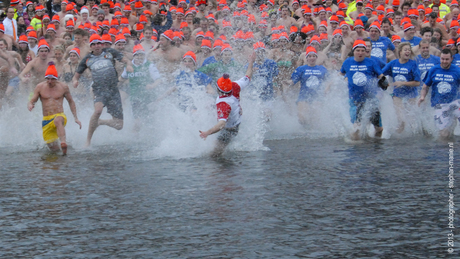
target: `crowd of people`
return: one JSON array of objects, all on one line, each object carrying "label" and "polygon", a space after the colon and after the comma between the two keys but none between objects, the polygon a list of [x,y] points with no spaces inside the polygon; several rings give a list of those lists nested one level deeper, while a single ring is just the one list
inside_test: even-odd
[{"label": "crowd of people", "polygon": [[[67,119],[63,111],[63,99],[68,101],[76,123],[82,126],[77,116],[77,106],[93,99],[94,111],[89,123],[86,145],[90,145],[93,134],[98,126],[105,125],[119,130],[123,128],[123,105],[131,105],[137,130],[142,120],[149,112],[148,105],[173,95],[177,95],[178,107],[185,112],[197,111],[189,92],[192,88],[217,97],[216,106],[218,122],[213,128],[199,133],[202,139],[219,131],[217,154],[222,150],[237,133],[244,107],[239,104],[240,93],[258,97],[268,119],[273,100],[279,99],[295,107],[300,123],[306,127],[311,123],[311,112],[317,98],[331,94],[331,77],[341,76],[348,84],[351,123],[355,126],[351,138],[359,140],[362,120],[374,124],[376,138],[383,133],[379,99],[385,90],[391,94],[398,122],[397,132],[403,132],[410,115],[406,112],[424,103],[426,96],[430,94],[434,120],[442,138],[450,138],[459,116],[460,52],[460,8],[457,0],[327,0],[197,0],[135,0],[122,2],[118,0],[43,0],[33,1],[11,0],[9,6],[3,9],[0,31],[0,109],[17,95],[29,95],[29,111],[39,99],[43,107],[43,137],[52,150],[67,149],[64,127]],[[160,96],[153,94],[155,88],[166,85],[168,89]],[[111,117],[110,121],[99,119],[105,106]]]}]

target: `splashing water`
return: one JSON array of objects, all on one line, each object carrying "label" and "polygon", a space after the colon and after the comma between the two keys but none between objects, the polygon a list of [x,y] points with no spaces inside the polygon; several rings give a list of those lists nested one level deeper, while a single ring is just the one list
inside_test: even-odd
[{"label": "splashing water", "polygon": [[[124,127],[120,132],[105,126],[98,127],[93,138],[92,146],[132,146],[142,150],[141,154],[147,158],[171,157],[176,158],[196,157],[209,154],[213,148],[218,134],[211,135],[205,142],[199,136],[199,130],[207,130],[217,122],[216,118],[215,97],[205,93],[203,89],[198,88],[191,91],[189,94],[197,111],[181,110],[178,105],[178,100],[175,94],[159,102],[149,104],[149,116],[142,119],[142,125],[139,133],[133,130],[134,120],[129,99],[124,101]],[[330,79],[331,86],[328,92],[319,96],[312,106],[312,110],[307,115],[311,122],[304,127],[299,123],[296,104],[298,89],[292,91],[287,103],[280,97],[269,103],[263,102],[244,88],[241,93],[241,104],[243,115],[239,133],[227,150],[232,151],[246,151],[269,150],[263,145],[263,140],[278,139],[309,138],[338,138],[345,137],[354,129],[350,121],[347,86],[342,77],[332,75]],[[41,105],[39,101],[31,113],[26,109],[27,99],[16,94],[9,100],[9,104],[3,107],[0,114],[0,148],[14,147],[21,150],[36,150],[44,147],[41,129]],[[384,129],[382,138],[386,139],[395,137],[400,138],[410,137],[424,133],[436,134],[431,109],[426,102],[421,108],[410,104],[406,117],[406,131],[402,134],[395,134],[398,123],[390,94],[393,89],[389,89],[379,94],[381,116]],[[64,110],[68,117],[66,132],[69,144],[76,149],[83,149],[86,138],[89,120],[93,112],[92,102],[77,101],[77,112],[83,127],[79,130],[72,117],[68,104],[64,101]],[[361,127],[363,134],[373,135],[373,127],[364,119]],[[166,84],[154,90],[158,96],[172,85]],[[100,119],[111,119],[110,115],[104,111]]]}]

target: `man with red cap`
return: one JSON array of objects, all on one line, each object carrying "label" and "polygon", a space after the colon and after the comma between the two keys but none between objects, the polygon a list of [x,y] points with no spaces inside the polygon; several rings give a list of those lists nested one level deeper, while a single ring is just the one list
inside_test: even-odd
[{"label": "man with red cap", "polygon": [[51,50],[49,44],[43,39],[41,39],[38,44],[38,50],[37,57],[28,63],[24,69],[19,75],[19,77],[24,84],[28,84],[30,80],[30,91],[32,91],[33,87],[42,81],[49,63],[52,59],[49,54]]},{"label": "man with red cap", "polygon": [[244,77],[234,82],[231,81],[229,75],[225,74],[217,80],[217,89],[218,95],[216,102],[218,123],[208,130],[206,131],[200,131],[200,137],[205,139],[210,135],[221,132],[217,139],[217,143],[212,156],[217,156],[221,155],[225,148],[236,135],[238,134],[239,126],[241,122],[242,111],[240,105],[240,90],[248,86],[252,75],[254,62],[256,58],[255,52],[249,57],[249,64],[246,73]]},{"label": "man with red cap", "polygon": [[418,45],[422,39],[420,37],[414,36],[416,31],[415,28],[415,26],[410,23],[406,23],[403,28],[404,32],[404,36],[405,37],[401,38],[401,43],[405,42],[409,42],[410,43],[412,48]]},{"label": "man with red cap", "polygon": [[354,129],[351,136],[352,140],[360,140],[360,135],[359,131],[361,127],[362,114],[365,114],[364,109],[369,109],[371,116],[370,120],[375,129],[375,136],[380,137],[383,130],[380,117],[380,113],[378,109],[378,101],[376,97],[376,91],[375,87],[377,84],[375,78],[386,80],[379,66],[372,60],[366,57],[367,53],[366,43],[362,40],[355,40],[352,51],[353,56],[345,60],[340,71],[340,73],[348,78],[348,83],[350,110],[351,122],[353,123]]},{"label": "man with red cap", "polygon": [[133,47],[133,61],[132,59],[133,72],[128,72],[126,67],[121,75],[123,79],[129,80],[129,89],[128,89],[133,115],[135,119],[135,129],[137,132],[140,128],[140,118],[146,118],[148,114],[148,109],[147,105],[151,102],[153,98],[151,90],[157,86],[161,81],[161,76],[156,66],[151,62],[146,60],[145,49],[139,44]]},{"label": "man with red cap", "polygon": [[[170,89],[165,95],[166,96],[170,95],[171,93],[176,92],[179,100],[179,108],[184,111],[196,111],[197,109],[194,103],[194,97],[196,92],[205,92],[214,96],[215,92],[211,85],[212,79],[205,74],[196,70],[197,66],[197,58],[194,52],[189,51],[184,54],[181,64],[180,73],[175,78],[175,86]],[[163,99],[163,97],[159,99]]]},{"label": "man with red cap", "polygon": [[324,66],[320,65],[321,66],[315,65],[318,58],[317,50],[314,47],[310,46],[306,48],[306,60],[307,64],[299,67],[293,72],[291,76],[292,84],[292,89],[300,81],[300,92],[297,101],[297,105],[299,121],[302,125],[307,125],[307,119],[305,115],[311,114],[311,111],[313,103],[320,93],[321,89],[320,89],[326,79],[328,71]]},{"label": "man with red cap", "polygon": [[[126,64],[128,72],[133,72],[133,68],[130,61],[119,52],[111,48],[102,48],[102,38],[97,34],[93,34],[90,38],[90,43],[91,53],[84,57],[81,61],[75,73],[73,80],[73,85],[75,88],[78,86],[80,77],[86,69],[90,69],[92,75],[93,81],[92,87],[94,96],[94,104],[95,110],[90,120],[86,144],[89,147],[94,132],[98,126],[105,125],[120,130],[123,128],[123,109],[119,90],[117,86],[118,82],[118,75],[115,68],[115,61],[120,61]],[[99,120],[104,107],[107,107],[107,112],[112,115],[112,120]]]},{"label": "man with red cap", "polygon": [[372,46],[371,56],[377,57],[386,63],[387,61],[387,50],[394,51],[395,47],[389,38],[382,36],[381,35],[380,23],[378,21],[374,21],[369,28],[369,33]]},{"label": "man with red cap", "polygon": [[[42,103],[43,119],[42,121],[43,137],[49,148],[54,152],[57,152],[60,148],[65,156],[67,152],[66,132],[64,128],[66,124],[67,120],[63,107],[63,99],[65,98],[68,102],[76,123],[81,127],[81,123],[78,119],[77,115],[76,106],[68,87],[66,84],[58,81],[58,73],[53,62],[50,62],[46,70],[45,75],[46,81],[40,83],[36,86],[32,97],[28,104],[29,111],[31,112],[39,98]],[[58,139],[60,142],[60,146],[58,141]]]},{"label": "man with red cap", "polygon": [[174,33],[172,30],[168,30],[163,33],[160,36],[159,44],[157,48],[150,51],[150,54],[147,56],[149,60],[153,61],[157,66],[162,74],[167,75],[171,75],[171,72],[176,70],[179,65],[183,55],[186,52],[181,49],[176,47],[173,41],[174,39]]}]

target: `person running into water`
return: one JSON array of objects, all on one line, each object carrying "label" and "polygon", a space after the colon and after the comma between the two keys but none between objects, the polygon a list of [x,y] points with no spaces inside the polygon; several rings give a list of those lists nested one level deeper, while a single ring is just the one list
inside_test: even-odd
[{"label": "person running into water", "polygon": [[55,66],[53,62],[50,62],[45,74],[46,81],[38,84],[35,89],[32,97],[28,104],[29,111],[31,112],[39,98],[42,103],[43,119],[42,123],[43,137],[48,146],[53,152],[57,152],[59,149],[59,144],[58,139],[60,142],[60,147],[64,155],[66,155],[67,151],[66,135],[64,127],[65,127],[67,120],[63,107],[63,99],[65,98],[68,102],[76,123],[81,127],[81,123],[78,119],[77,115],[76,106],[67,85],[58,81],[58,74]]},{"label": "person running into water", "polygon": [[297,105],[299,121],[303,126],[306,126],[308,121],[306,116],[307,114],[312,115],[312,111],[316,105],[314,103],[321,91],[322,86],[327,77],[328,71],[324,66],[315,65],[318,57],[316,49],[310,46],[306,48],[306,54],[307,64],[303,66],[297,68],[291,76],[292,84],[292,88],[300,81],[300,90],[299,95],[297,101]]},{"label": "person running into water", "polygon": [[394,82],[393,83],[394,87],[393,94],[393,100],[398,120],[398,127],[397,132],[399,133],[403,132],[405,125],[404,112],[410,110],[409,105],[415,105],[415,99],[418,94],[417,87],[420,86],[420,72],[416,62],[412,60],[413,54],[411,45],[407,42],[403,42],[398,46],[397,53],[398,59],[393,60],[386,65],[382,70],[383,74],[392,77]]},{"label": "person running into water", "polygon": [[131,73],[124,70],[121,76],[124,79],[129,80],[129,89],[130,103],[131,101],[133,115],[135,119],[135,131],[140,131],[141,119],[147,119],[149,111],[148,106],[153,100],[153,96],[152,89],[156,87],[161,81],[161,76],[156,66],[151,62],[146,59],[145,49],[139,44],[133,47],[133,59],[132,63],[134,71]]},{"label": "person running into water", "polygon": [[[90,37],[90,42],[91,53],[82,59],[75,73],[73,80],[73,85],[76,89],[78,85],[78,81],[83,72],[89,67],[92,75],[93,81],[94,106],[95,110],[90,120],[86,145],[89,146],[94,132],[98,126],[105,125],[120,130],[123,128],[123,111],[120,93],[117,87],[118,77],[115,67],[115,60],[121,61],[127,65],[126,71],[133,72],[132,63],[116,50],[109,48],[103,49],[101,36],[94,34]],[[104,106],[108,107],[106,111],[114,117],[110,120],[103,120],[99,119],[102,113]]]},{"label": "person running into water", "polygon": [[379,66],[376,66],[374,61],[369,58],[366,58],[366,43],[362,40],[356,40],[353,45],[352,52],[352,56],[345,60],[340,70],[341,74],[348,78],[348,84],[351,122],[354,124],[354,131],[351,136],[352,140],[360,140],[359,129],[366,103],[370,108],[371,117],[369,121],[374,125],[376,137],[380,137],[383,130],[380,115],[378,108],[378,101],[375,96],[375,92],[373,88],[374,78],[385,80],[385,78]]},{"label": "person running into water", "polygon": [[447,139],[452,137],[454,129],[456,125],[456,119],[460,119],[460,99],[458,91],[459,91],[460,79],[460,68],[452,64],[453,57],[451,51],[448,49],[443,49],[441,53],[440,64],[433,67],[429,70],[424,80],[424,84],[422,88],[418,102],[419,107],[425,99],[428,92],[428,88],[432,86],[431,95],[431,106],[435,108],[434,113],[435,126],[438,128],[441,139]]},{"label": "person running into water", "polygon": [[221,132],[218,137],[216,146],[213,153],[213,156],[217,156],[221,155],[225,148],[236,135],[238,134],[239,126],[241,122],[242,111],[240,105],[240,90],[248,86],[252,75],[253,65],[256,58],[255,52],[250,57],[246,75],[240,79],[234,82],[231,81],[229,75],[225,74],[217,80],[217,89],[218,95],[216,102],[218,123],[208,130],[206,131],[200,131],[200,137],[206,139],[209,135]]}]

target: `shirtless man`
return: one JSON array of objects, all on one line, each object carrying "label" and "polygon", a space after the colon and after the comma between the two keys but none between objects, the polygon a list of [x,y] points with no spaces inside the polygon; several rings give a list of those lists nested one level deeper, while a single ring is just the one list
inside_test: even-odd
[{"label": "shirtless man", "polygon": [[204,18],[209,14],[207,8],[206,4],[206,0],[198,0],[196,4],[197,4],[198,10],[198,11],[195,17],[198,18]]},{"label": "shirtless man", "polygon": [[1,110],[3,100],[5,96],[8,87],[10,74],[9,71],[10,71],[10,67],[14,67],[10,64],[13,64],[14,62],[13,58],[4,51],[0,50],[0,108]]},{"label": "shirtless man", "polygon": [[194,51],[195,47],[195,40],[191,37],[192,33],[191,28],[187,26],[185,27],[184,27],[180,30],[182,31],[184,36],[183,45],[193,49]]},{"label": "shirtless man", "polygon": [[145,28],[144,26],[143,32],[144,38],[141,44],[144,50],[149,50],[153,48],[156,48],[157,44],[152,40],[153,32],[152,28],[150,26],[146,26]]},{"label": "shirtless man", "polygon": [[442,33],[442,38],[445,39],[449,39],[446,29],[443,25],[437,22],[437,18],[438,18],[436,13],[432,12],[429,16],[428,21],[430,22],[422,24],[421,28],[428,27],[434,28],[433,29],[433,30],[436,28],[440,29]]},{"label": "shirtless man", "polygon": [[354,31],[350,33],[350,36],[354,41],[358,39],[359,38],[363,39],[369,37],[369,33],[368,32],[364,30],[364,26],[362,21],[359,19],[357,19],[354,24]]},{"label": "shirtless man", "polygon": [[[65,156],[67,152],[66,136],[64,127],[65,127],[67,120],[63,107],[63,99],[65,98],[68,102],[76,123],[81,127],[81,123],[78,119],[76,110],[76,106],[67,85],[57,80],[58,76],[57,71],[53,63],[50,63],[45,74],[46,81],[38,84],[35,89],[32,97],[28,104],[29,111],[31,112],[39,98],[42,103],[43,119],[42,123],[43,133],[43,137],[48,146],[53,152],[57,152],[60,148]],[[58,140],[60,140],[60,146],[59,144]]]},{"label": "shirtless man", "polygon": [[[52,61],[50,55],[50,47],[48,43],[43,39],[39,41],[38,48],[38,56],[28,63],[23,71],[19,75],[20,80],[26,85],[27,92],[30,92],[31,88],[37,85],[42,81],[46,71],[49,62]],[[30,72],[30,76],[25,76],[29,74]]]},{"label": "shirtless man", "polygon": [[84,38],[89,36],[89,33],[82,29],[76,29],[74,32],[74,41],[75,43],[67,48],[66,50],[65,57],[63,58],[67,59],[70,51],[71,50],[76,47],[80,49],[80,56],[84,57],[85,56],[90,52],[90,48],[88,47],[87,43],[84,39]]},{"label": "shirtless man", "polygon": [[277,20],[277,24],[278,26],[283,25],[287,32],[291,27],[291,26],[296,24],[297,22],[295,19],[290,16],[291,12],[288,6],[283,6],[281,9],[281,17]]},{"label": "shirtless man", "polygon": [[176,47],[173,43],[174,34],[172,30],[166,30],[160,37],[160,41],[159,48],[155,51],[151,51],[149,55],[149,60],[154,61],[160,71],[164,76],[171,75],[171,71],[172,72],[179,68],[179,65],[182,59],[182,55],[186,53],[182,50]]},{"label": "shirtless man", "polygon": [[57,38],[56,36],[56,32],[57,32],[55,28],[54,24],[50,24],[46,30],[46,34],[49,36],[48,40],[47,40],[50,45],[51,46],[55,46],[60,45],[65,43],[65,40],[61,38]]},{"label": "shirtless man", "polygon": [[0,39],[4,39],[7,43],[8,46],[8,50],[12,50],[13,40],[11,36],[5,34],[5,29],[3,24],[0,24]]}]

